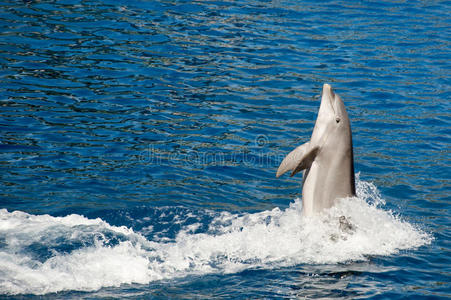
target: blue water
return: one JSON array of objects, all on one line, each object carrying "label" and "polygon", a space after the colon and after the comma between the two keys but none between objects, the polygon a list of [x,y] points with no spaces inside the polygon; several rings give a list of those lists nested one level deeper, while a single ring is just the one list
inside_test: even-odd
[{"label": "blue water", "polygon": [[[450,1],[347,1],[65,1],[1,1],[0,8],[0,295],[13,297],[39,295],[48,298],[227,298],[372,298],[383,299],[451,297],[450,225],[451,63]],[[278,165],[288,152],[309,139],[317,115],[322,84],[330,83],[345,102],[352,124],[358,198],[346,199],[317,219],[302,219],[301,176],[274,178]],[[354,233],[339,232],[337,218],[345,213],[357,227]]]}]

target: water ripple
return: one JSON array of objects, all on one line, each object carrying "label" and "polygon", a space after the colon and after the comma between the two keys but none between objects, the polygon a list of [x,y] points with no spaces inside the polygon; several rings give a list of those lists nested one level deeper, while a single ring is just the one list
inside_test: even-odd
[{"label": "water ripple", "polygon": [[[399,212],[437,235],[437,245],[420,254],[426,256],[422,268],[442,272],[429,255],[441,257],[442,248],[449,249],[449,219],[451,119],[449,5],[447,1],[380,1],[376,2],[310,1],[64,1],[0,1],[0,200],[2,208],[37,213],[64,214],[68,212],[85,213],[107,208],[116,209],[146,204],[152,206],[171,205],[244,212],[258,211],[287,206],[300,192],[300,178],[274,179],[276,169],[284,154],[310,137],[318,107],[321,85],[330,82],[346,102],[352,124],[356,170],[364,180],[374,182],[386,199],[388,208]],[[441,287],[430,286],[423,293],[441,292]]]}]

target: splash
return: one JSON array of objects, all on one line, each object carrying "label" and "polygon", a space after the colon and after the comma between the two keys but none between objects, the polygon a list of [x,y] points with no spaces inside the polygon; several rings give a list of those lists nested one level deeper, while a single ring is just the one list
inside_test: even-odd
[{"label": "splash", "polygon": [[[357,197],[342,199],[334,207],[315,218],[301,218],[301,199],[297,199],[287,208],[282,210],[278,208],[253,214],[238,215],[225,212],[215,215],[207,224],[195,223],[181,227],[174,238],[163,239],[150,236],[125,227],[112,226],[100,219],[90,219],[77,215],[54,217],[46,215],[31,215],[20,211],[12,212],[0,209],[0,294],[44,294],[68,290],[93,291],[101,288],[135,283],[144,284],[157,280],[175,278],[193,274],[232,273],[251,268],[277,268],[302,264],[330,264],[366,260],[369,255],[396,255],[400,250],[411,249],[430,243],[432,239],[430,235],[383,208],[384,202],[375,185],[357,179]],[[352,224],[353,231],[341,231],[339,220],[344,215]],[[180,220],[184,216],[174,215],[175,219]],[[197,230],[202,226],[206,228],[202,233]],[[158,218],[149,222],[159,223]],[[161,231],[153,236],[162,236]],[[203,220],[199,215],[199,223]]]}]

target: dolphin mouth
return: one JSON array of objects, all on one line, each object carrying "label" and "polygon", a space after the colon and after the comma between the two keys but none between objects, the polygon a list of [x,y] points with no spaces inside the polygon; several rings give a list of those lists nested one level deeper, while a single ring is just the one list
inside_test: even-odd
[{"label": "dolphin mouth", "polygon": [[323,93],[327,93],[327,97],[329,98],[330,107],[331,106],[334,113],[335,114],[336,114],[335,103],[335,94],[331,86],[332,85],[330,85],[326,83],[323,87]]}]

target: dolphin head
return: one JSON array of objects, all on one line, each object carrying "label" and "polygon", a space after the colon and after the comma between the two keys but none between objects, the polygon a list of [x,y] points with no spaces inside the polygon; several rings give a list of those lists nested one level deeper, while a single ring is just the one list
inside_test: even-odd
[{"label": "dolphin head", "polygon": [[343,142],[348,142],[351,137],[350,126],[350,121],[344,104],[340,96],[333,91],[332,87],[328,84],[324,84],[323,88],[322,97],[317,119],[315,125],[312,135],[311,141],[313,145],[321,146],[325,143],[330,142],[337,142],[341,144]]}]

